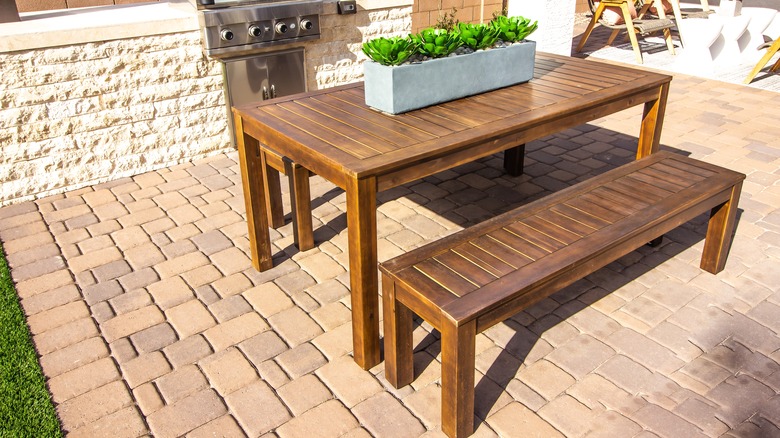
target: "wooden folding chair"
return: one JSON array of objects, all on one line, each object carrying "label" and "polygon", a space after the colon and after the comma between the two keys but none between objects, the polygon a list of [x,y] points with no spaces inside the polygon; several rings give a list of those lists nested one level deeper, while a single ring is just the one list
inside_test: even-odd
[{"label": "wooden folding chair", "polygon": [[[749,84],[771,59],[776,54],[780,48],[780,37],[770,44],[766,43],[760,47],[767,47],[767,51],[763,57],[759,61],[744,81],[745,84]],[[780,58],[769,70],[771,72],[777,72],[780,67]]]},{"label": "wooden folding chair", "polygon": [[[636,35],[639,34],[644,36],[662,30],[670,53],[675,54],[674,47],[671,36],[671,28],[675,26],[673,21],[665,18],[649,19],[641,19],[642,15],[650,5],[645,5],[641,8],[638,19],[632,19],[629,11],[628,0],[602,0],[594,10],[593,6],[593,2],[589,0],[593,13],[591,20],[576,49],[577,52],[581,52],[587,40],[595,27],[597,23],[613,30],[607,42],[608,45],[612,44],[618,34],[622,30],[626,30],[636,56],[636,59],[639,64],[643,63],[642,55]],[[608,23],[601,19],[604,9],[609,6],[618,7],[622,12],[624,20],[624,24],[613,25]]]}]

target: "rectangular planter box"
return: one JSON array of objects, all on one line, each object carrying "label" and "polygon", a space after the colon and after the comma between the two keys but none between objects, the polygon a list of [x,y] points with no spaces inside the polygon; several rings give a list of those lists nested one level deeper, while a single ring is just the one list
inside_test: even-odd
[{"label": "rectangular planter box", "polygon": [[365,101],[368,106],[392,114],[396,114],[528,81],[533,77],[536,42],[527,40],[525,42],[502,48],[478,51],[469,54],[428,60],[421,63],[397,66],[385,66],[369,60],[364,63]]}]

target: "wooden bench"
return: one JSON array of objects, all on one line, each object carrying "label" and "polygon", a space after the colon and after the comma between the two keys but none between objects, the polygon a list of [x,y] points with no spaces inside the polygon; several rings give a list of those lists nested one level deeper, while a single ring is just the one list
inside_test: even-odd
[{"label": "wooden bench", "polygon": [[475,339],[476,335],[682,224],[706,212],[711,211],[700,268],[714,274],[723,269],[731,242],[740,191],[745,175],[668,152],[659,152],[573,186],[395,258],[379,265],[382,272],[386,377],[397,388],[413,381],[412,313],[427,321],[441,333],[442,371],[442,430],[449,436],[466,436],[473,432],[474,411]]}]

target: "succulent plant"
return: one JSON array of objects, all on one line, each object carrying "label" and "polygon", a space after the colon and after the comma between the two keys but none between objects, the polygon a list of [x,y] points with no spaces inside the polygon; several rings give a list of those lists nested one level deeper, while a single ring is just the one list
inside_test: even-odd
[{"label": "succulent plant", "polygon": [[538,22],[531,23],[530,19],[525,18],[521,16],[516,16],[510,17],[499,15],[494,18],[490,23],[490,26],[498,30],[500,39],[506,42],[522,41],[528,36],[536,30],[538,26]]},{"label": "succulent plant", "polygon": [[499,37],[499,30],[488,25],[482,24],[458,23],[457,28],[457,32],[463,44],[474,50],[478,50],[491,47]]},{"label": "succulent plant", "polygon": [[456,33],[447,31],[446,29],[432,28],[427,28],[416,34],[410,35],[411,40],[416,44],[418,52],[423,55],[433,58],[445,57],[454,52],[454,51],[463,44]]},{"label": "succulent plant", "polygon": [[498,39],[509,42],[521,41],[537,29],[538,24],[520,16],[508,17],[496,14],[489,24],[456,23],[454,29],[450,30],[438,27],[425,29],[406,38],[398,37],[378,37],[363,44],[362,50],[370,59],[380,64],[389,66],[400,65],[415,55],[421,55],[433,58],[445,57],[456,51],[460,46],[466,46],[474,50],[478,50],[492,47]]},{"label": "succulent plant", "polygon": [[364,43],[362,47],[363,52],[372,60],[383,65],[400,65],[417,51],[416,43],[407,38],[397,37],[384,38],[386,37],[379,37]]}]

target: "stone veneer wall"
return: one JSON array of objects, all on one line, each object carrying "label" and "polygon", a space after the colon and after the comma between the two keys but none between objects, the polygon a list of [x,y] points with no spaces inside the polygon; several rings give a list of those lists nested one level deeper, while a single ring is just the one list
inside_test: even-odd
[{"label": "stone veneer wall", "polygon": [[[199,30],[193,31],[49,48],[0,53],[3,70],[0,82],[0,206],[53,194],[176,164],[221,152],[230,147],[219,62],[202,56]],[[356,15],[336,15],[336,2],[327,2],[321,19],[322,35],[320,40],[305,43],[308,88],[316,89],[354,82],[362,77],[362,61],[366,58],[359,49],[363,41],[378,35],[406,35],[411,29],[411,5],[372,10],[360,10]]]},{"label": "stone veneer wall", "polygon": [[220,69],[217,63],[202,57],[199,32],[185,32],[5,53],[0,54],[0,64],[4,65],[0,85],[4,90],[0,104],[0,204],[64,191],[103,181],[136,174],[220,151],[228,145],[229,139],[225,122]]}]

